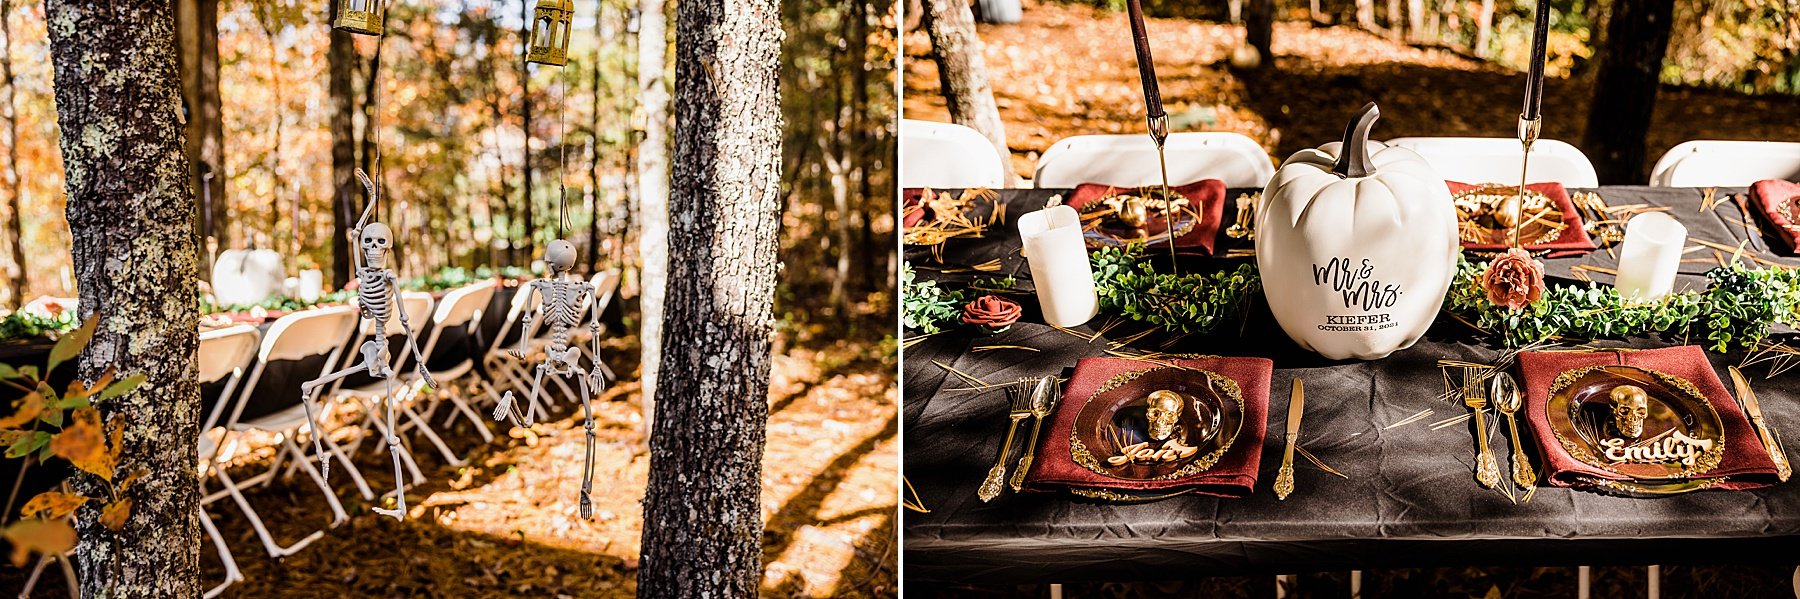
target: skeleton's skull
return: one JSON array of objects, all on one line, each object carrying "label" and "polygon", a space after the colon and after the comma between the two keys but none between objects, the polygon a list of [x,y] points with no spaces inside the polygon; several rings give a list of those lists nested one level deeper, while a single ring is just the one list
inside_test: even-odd
[{"label": "skeleton's skull", "polygon": [[392,247],[392,234],[390,229],[384,224],[377,222],[364,226],[359,242],[368,267],[380,268],[385,266],[386,252]]},{"label": "skeleton's skull", "polygon": [[1609,392],[1613,403],[1613,414],[1616,427],[1622,435],[1632,438],[1640,437],[1647,415],[1647,394],[1643,388],[1633,385],[1620,385]]},{"label": "skeleton's skull", "polygon": [[1150,394],[1147,399],[1148,405],[1146,412],[1150,436],[1153,440],[1160,441],[1166,440],[1173,436],[1177,428],[1184,403],[1182,396],[1172,391],[1158,390]]},{"label": "skeleton's skull", "polygon": [[544,258],[555,273],[566,273],[573,265],[576,257],[573,245],[565,240],[558,239],[551,242],[548,247]]}]

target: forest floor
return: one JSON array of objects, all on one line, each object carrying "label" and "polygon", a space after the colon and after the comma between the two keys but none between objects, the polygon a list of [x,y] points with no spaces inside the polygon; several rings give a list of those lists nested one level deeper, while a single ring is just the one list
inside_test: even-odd
[{"label": "forest floor", "polygon": [[[413,449],[429,482],[408,490],[409,519],[401,523],[372,513],[339,467],[331,479],[352,519],[281,561],[268,557],[242,512],[228,498],[207,507],[246,578],[226,590],[224,597],[628,597],[634,595],[648,457],[639,442],[642,428],[635,337],[609,343],[609,362],[623,378],[594,403],[599,436],[592,522],[577,517],[583,438],[578,408],[570,402],[552,403],[553,418],[529,431],[516,429],[483,446],[466,423],[451,429],[452,449],[470,458],[468,467],[451,467],[423,441]],[[772,365],[768,435],[762,480],[765,522],[763,595],[786,597],[888,597],[897,591],[897,397],[892,343],[876,340],[781,343]],[[280,543],[291,543],[327,525],[331,515],[316,486],[302,475],[245,494]],[[393,486],[387,451],[364,451],[355,461],[377,494]],[[210,542],[200,548],[206,587],[222,582],[225,573]],[[64,582],[52,569],[33,596],[63,597]],[[16,570],[5,571],[0,587],[20,582]],[[260,471],[254,461],[234,471],[246,476]]]},{"label": "forest floor", "polygon": [[[1275,67],[1258,71],[1233,70],[1229,58],[1244,37],[1242,26],[1198,20],[1151,19],[1147,26],[1173,131],[1225,131],[1241,133],[1260,143],[1277,161],[1300,149],[1340,139],[1346,120],[1367,101],[1377,101],[1383,114],[1373,137],[1438,136],[1513,137],[1523,90],[1523,73],[1441,49],[1408,46],[1350,26],[1315,27],[1303,22],[1277,22],[1274,32]],[[1078,134],[1139,134],[1145,130],[1142,98],[1125,13],[1076,4],[1028,0],[1019,25],[979,25],[987,71],[1013,152],[1014,171],[1029,178],[1038,155],[1060,139]],[[1800,141],[1800,101],[1788,96],[1752,96],[1718,90],[1665,86],[1660,90],[1647,145],[1645,176],[1657,157],[1679,142],[1696,139],[1755,139]],[[905,37],[905,117],[949,122],[928,37],[918,29]],[[1546,87],[1544,136],[1580,145],[1594,84],[1590,79],[1553,78]]]}]

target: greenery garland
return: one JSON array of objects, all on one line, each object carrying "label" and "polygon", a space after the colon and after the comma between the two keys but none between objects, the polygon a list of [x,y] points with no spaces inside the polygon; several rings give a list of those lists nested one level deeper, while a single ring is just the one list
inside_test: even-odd
[{"label": "greenery garland", "polygon": [[1541,299],[1515,312],[1489,302],[1480,282],[1489,265],[1461,260],[1443,309],[1489,334],[1501,334],[1506,345],[1515,347],[1550,338],[1588,339],[1666,334],[1689,338],[1703,331],[1709,348],[1716,352],[1753,345],[1767,337],[1773,324],[1800,324],[1800,270],[1781,268],[1750,270],[1740,264],[1714,268],[1706,274],[1710,282],[1707,290],[1672,293],[1657,303],[1627,303],[1613,287],[1590,282],[1586,285],[1548,285]]},{"label": "greenery garland", "polygon": [[[1480,281],[1490,264],[1460,260],[1442,309],[1486,334],[1499,336],[1506,346],[1517,347],[1548,339],[1592,339],[1663,335],[1694,339],[1703,334],[1706,346],[1717,353],[1752,346],[1768,337],[1773,325],[1800,326],[1800,268],[1750,269],[1741,264],[1715,268],[1705,274],[1710,282],[1706,290],[1672,293],[1656,303],[1626,302],[1612,286],[1591,282],[1584,285],[1548,285],[1539,300],[1515,312],[1489,301]],[[1209,333],[1240,319],[1260,288],[1260,278],[1253,263],[1240,264],[1235,270],[1207,273],[1169,274],[1156,272],[1141,246],[1096,249],[1090,255],[1101,311],[1158,326],[1175,333]],[[947,289],[930,280],[919,280],[910,265],[902,266],[904,327],[931,335],[957,323],[963,304],[985,292],[1005,291],[1012,288],[1011,279],[982,281],[967,289]]]},{"label": "greenery garland", "polygon": [[[1239,321],[1251,300],[1260,290],[1260,280],[1253,265],[1243,264],[1234,270],[1210,273],[1167,274],[1155,272],[1141,244],[1119,248],[1102,248],[1089,253],[1101,311],[1121,316],[1130,320],[1152,324],[1177,333],[1209,333],[1228,323]],[[918,279],[910,264],[904,264],[902,272],[903,320],[904,327],[926,334],[939,332],[959,321],[963,304],[986,293],[1004,293],[1012,290],[1015,284],[1013,278],[977,280],[969,288],[953,290],[938,286],[935,281]]]}]

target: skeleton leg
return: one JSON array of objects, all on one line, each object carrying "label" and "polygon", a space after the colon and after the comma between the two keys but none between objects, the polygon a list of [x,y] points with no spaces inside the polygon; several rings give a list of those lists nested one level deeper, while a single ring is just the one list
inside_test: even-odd
[{"label": "skeleton leg", "polygon": [[397,520],[404,520],[407,513],[405,495],[405,480],[402,473],[400,440],[395,431],[395,403],[392,397],[392,378],[387,381],[387,391],[383,400],[386,405],[387,426],[385,431],[390,452],[394,464],[397,504],[397,508],[392,510],[377,507],[372,510],[379,514],[393,517]]},{"label": "skeleton leg", "polygon": [[590,405],[591,398],[587,377],[579,374],[575,377],[581,390],[580,402],[583,410],[585,421],[584,425],[585,435],[585,457],[579,507],[580,515],[583,519],[592,519],[592,509],[591,490],[595,458],[595,447],[596,439],[595,426]]},{"label": "skeleton leg", "polygon": [[330,454],[325,451],[322,439],[323,431],[319,426],[315,416],[313,392],[321,386],[337,381],[353,374],[365,371],[376,371],[373,365],[377,363],[381,356],[381,349],[375,345],[375,340],[365,341],[361,348],[364,360],[356,366],[302,383],[301,392],[310,432],[315,446],[315,454],[319,456],[321,473],[324,478],[329,479]]}]

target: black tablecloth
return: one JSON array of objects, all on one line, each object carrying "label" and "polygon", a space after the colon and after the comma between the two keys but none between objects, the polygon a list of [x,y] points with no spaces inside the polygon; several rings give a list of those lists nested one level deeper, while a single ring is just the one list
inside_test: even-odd
[{"label": "black tablecloth", "polygon": [[[1285,425],[1287,392],[1294,377],[1305,378],[1308,393],[1301,445],[1351,479],[1337,478],[1296,457],[1297,492],[1279,503],[1268,489],[1279,463],[1282,435],[1268,436],[1256,493],[1242,500],[1187,496],[1139,505],[1099,504],[1060,496],[1007,494],[988,504],[976,499],[976,488],[994,459],[1007,424],[1005,398],[997,391],[955,391],[967,384],[933,363],[937,361],[989,382],[1067,372],[1080,357],[1098,356],[1133,329],[1124,326],[1091,342],[1036,322],[1022,322],[1000,335],[985,336],[963,326],[904,348],[904,473],[929,513],[904,512],[906,577],[911,581],[997,584],[1094,580],[1151,580],[1213,575],[1353,568],[1484,564],[1507,565],[1800,562],[1800,482],[1747,492],[1702,492],[1660,499],[1628,499],[1546,487],[1522,505],[1473,481],[1473,422],[1431,431],[1430,424],[1467,411],[1436,398],[1446,389],[1436,361],[1448,358],[1487,362],[1503,350],[1444,317],[1419,344],[1377,362],[1326,361],[1293,345],[1259,302],[1241,333],[1183,340],[1169,351],[1270,357],[1276,361],[1268,427],[1279,432]],[[1712,214],[1701,214],[1699,189],[1607,188],[1598,190],[1611,205],[1644,203],[1671,207],[1693,237],[1735,246],[1744,236],[1735,204],[1725,202]],[[986,239],[952,241],[942,254],[953,268],[1002,259],[1000,274],[1014,274],[1030,289],[1013,223],[1059,190],[1004,191],[1009,222]],[[1756,367],[1751,373],[1768,420],[1777,431],[1800,431],[1800,372],[1763,382]],[[1601,250],[1581,257],[1545,261],[1553,277],[1580,263],[1611,267],[1616,261]],[[908,247],[908,259],[924,278],[962,278],[934,271],[928,252]],[[1685,264],[1678,286],[1704,287],[1705,264]],[[1651,347],[1679,344],[1679,339],[1640,339],[1606,345]],[[1502,430],[1489,430],[1501,463],[1510,447]],[[1218,267],[1219,259],[1184,258],[1184,268]],[[1738,362],[1742,355],[1710,356],[1717,370]],[[1432,416],[1391,429],[1385,428],[1428,408]],[[973,347],[1011,345],[1041,350],[996,349],[972,353]]]}]

